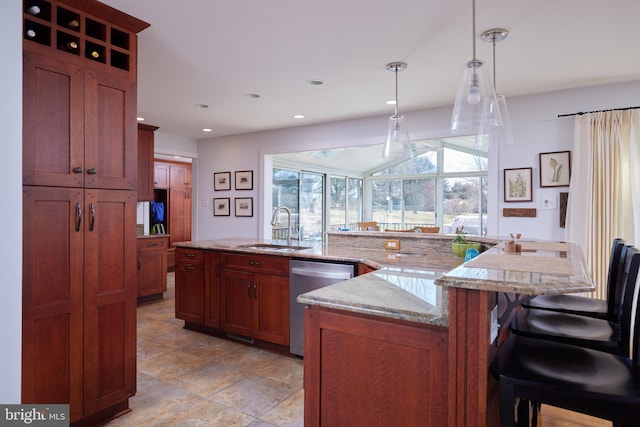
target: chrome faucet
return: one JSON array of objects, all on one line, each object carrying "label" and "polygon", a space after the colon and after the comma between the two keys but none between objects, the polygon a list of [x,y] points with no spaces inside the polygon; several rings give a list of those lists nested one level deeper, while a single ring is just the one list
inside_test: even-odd
[{"label": "chrome faucet", "polygon": [[292,237],[298,237],[297,234],[295,236],[292,230],[291,213],[290,209],[284,206],[280,206],[276,208],[272,217],[271,224],[273,226],[275,226],[278,213],[283,209],[287,214],[288,220],[287,218],[288,223],[287,244],[290,247],[292,242]]}]

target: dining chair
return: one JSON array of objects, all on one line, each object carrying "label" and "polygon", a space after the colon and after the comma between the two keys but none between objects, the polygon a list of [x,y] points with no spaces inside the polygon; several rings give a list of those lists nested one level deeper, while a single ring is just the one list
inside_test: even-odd
[{"label": "dining chair", "polygon": [[[500,426],[511,427],[518,425],[529,425],[528,411],[522,411],[523,403],[532,402],[535,409],[545,404],[612,421],[616,427],[640,426],[640,310],[635,310],[632,323],[637,326],[628,329],[626,340],[633,343],[632,350],[627,357],[578,346],[512,334],[498,350],[490,368],[499,383]],[[640,263],[640,253],[634,248],[628,255],[623,274],[628,285],[625,289],[633,289],[637,286]],[[533,412],[533,422],[537,420],[537,412]],[[517,401],[519,411],[515,410]]]},{"label": "dining chair", "polygon": [[439,233],[440,229],[440,227],[434,226],[417,226],[413,229],[415,230],[419,230],[419,232],[426,233]]},{"label": "dining chair", "polygon": [[625,246],[623,267],[620,276],[620,306],[616,321],[555,311],[522,308],[514,317],[511,323],[511,332],[517,335],[560,342],[603,351],[624,356],[629,356],[629,331],[632,327],[636,282],[628,280],[629,266],[633,258],[638,252],[636,248]]},{"label": "dining chair", "polygon": [[620,301],[620,277],[622,269],[624,265],[625,241],[620,238],[615,238],[613,242],[611,250],[607,277],[606,292],[607,298],[604,300],[575,295],[566,294],[552,295],[543,295],[537,296],[522,304],[523,307],[529,309],[537,309],[555,311],[605,319],[614,322],[618,321]]},{"label": "dining chair", "polygon": [[375,221],[370,221],[368,222],[359,222],[357,223],[359,232],[360,231],[371,231],[370,228],[371,227],[378,227],[378,223]]}]

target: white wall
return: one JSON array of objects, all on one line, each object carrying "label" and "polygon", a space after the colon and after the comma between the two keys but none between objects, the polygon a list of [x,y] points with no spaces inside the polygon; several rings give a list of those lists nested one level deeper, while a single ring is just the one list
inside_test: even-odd
[{"label": "white wall", "polygon": [[175,155],[192,158],[198,157],[198,145],[196,140],[175,135],[165,132],[160,127],[154,134],[154,154]]},{"label": "white wall", "polygon": [[[515,141],[515,146],[497,149],[493,147],[490,152],[489,193],[489,234],[503,236],[512,233],[522,233],[523,237],[556,240],[564,240],[564,230],[559,227],[559,192],[568,191],[568,187],[539,188],[538,153],[572,149],[573,118],[558,118],[558,114],[635,106],[640,98],[640,80],[631,83],[599,86],[540,94],[507,99]],[[198,141],[198,155],[199,171],[196,178],[200,185],[199,193],[194,200],[194,217],[198,218],[198,229],[193,238],[197,240],[225,237],[269,237],[267,222],[271,214],[269,202],[262,195],[270,189],[270,166],[263,163],[264,154],[382,143],[386,134],[387,115],[367,118],[210,139]],[[412,140],[449,136],[450,107],[405,113]],[[525,203],[503,203],[503,168],[533,167],[533,201]],[[215,197],[230,197],[232,205],[234,197],[254,197],[254,217],[242,218],[231,217],[213,217],[211,200]],[[212,173],[237,170],[254,170],[254,189],[250,191],[213,191]],[[505,207],[515,208],[522,207],[537,209],[537,218],[504,218],[501,211]],[[540,210],[543,198],[556,198],[556,210]]]},{"label": "white wall", "polygon": [[0,181],[3,185],[2,196],[4,207],[0,227],[3,243],[0,250],[0,270],[3,276],[0,288],[0,340],[2,347],[0,354],[0,404],[20,404],[21,344],[22,270],[22,74],[22,1],[2,1],[0,5],[0,50],[3,56],[2,77],[0,81],[0,91],[3,101],[0,105],[0,127],[3,139],[3,165],[0,169]]}]

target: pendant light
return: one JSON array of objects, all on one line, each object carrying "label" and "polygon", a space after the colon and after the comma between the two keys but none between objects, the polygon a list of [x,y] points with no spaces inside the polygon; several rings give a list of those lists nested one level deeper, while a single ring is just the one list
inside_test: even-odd
[{"label": "pendant light", "polygon": [[487,120],[483,121],[484,127],[476,137],[476,147],[487,145],[492,142],[500,145],[497,146],[506,146],[513,145],[514,142],[512,130],[505,97],[502,95],[497,94],[496,73],[496,43],[500,42],[508,37],[509,31],[502,28],[496,28],[485,31],[481,34],[480,38],[487,43],[492,43],[493,73],[493,85],[498,107],[496,108],[491,105],[483,114],[491,116],[494,110],[500,112],[502,121],[502,125],[496,125],[496,121],[491,117]]},{"label": "pendant light", "polygon": [[382,157],[389,157],[392,151],[394,152],[410,150],[410,142],[405,120],[403,115],[400,115],[398,109],[398,72],[406,69],[407,64],[402,62],[394,62],[387,64],[386,69],[395,73],[395,113],[389,118],[387,138],[384,145]]},{"label": "pendant light", "polygon": [[[475,19],[476,15],[475,0],[472,0],[472,35],[473,59],[463,64],[461,77],[459,83],[451,123],[451,133],[458,135],[477,135],[486,122],[491,118],[482,112],[492,106],[498,108],[493,86],[490,81],[486,67],[483,61],[476,58],[476,42],[475,38],[476,26]],[[492,124],[501,126],[502,122],[499,108],[492,115]]]}]

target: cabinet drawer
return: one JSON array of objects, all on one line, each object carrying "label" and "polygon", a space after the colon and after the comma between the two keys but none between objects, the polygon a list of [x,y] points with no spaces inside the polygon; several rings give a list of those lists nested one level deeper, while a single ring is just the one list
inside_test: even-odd
[{"label": "cabinet drawer", "polygon": [[282,256],[257,255],[252,254],[221,253],[221,268],[271,274],[276,275],[289,275],[289,258]]},{"label": "cabinet drawer", "polygon": [[204,265],[204,251],[199,249],[176,248],[175,253],[175,264],[182,263],[197,265]]},{"label": "cabinet drawer", "polygon": [[168,246],[168,237],[156,237],[152,238],[137,238],[137,250],[140,251],[167,250]]}]

